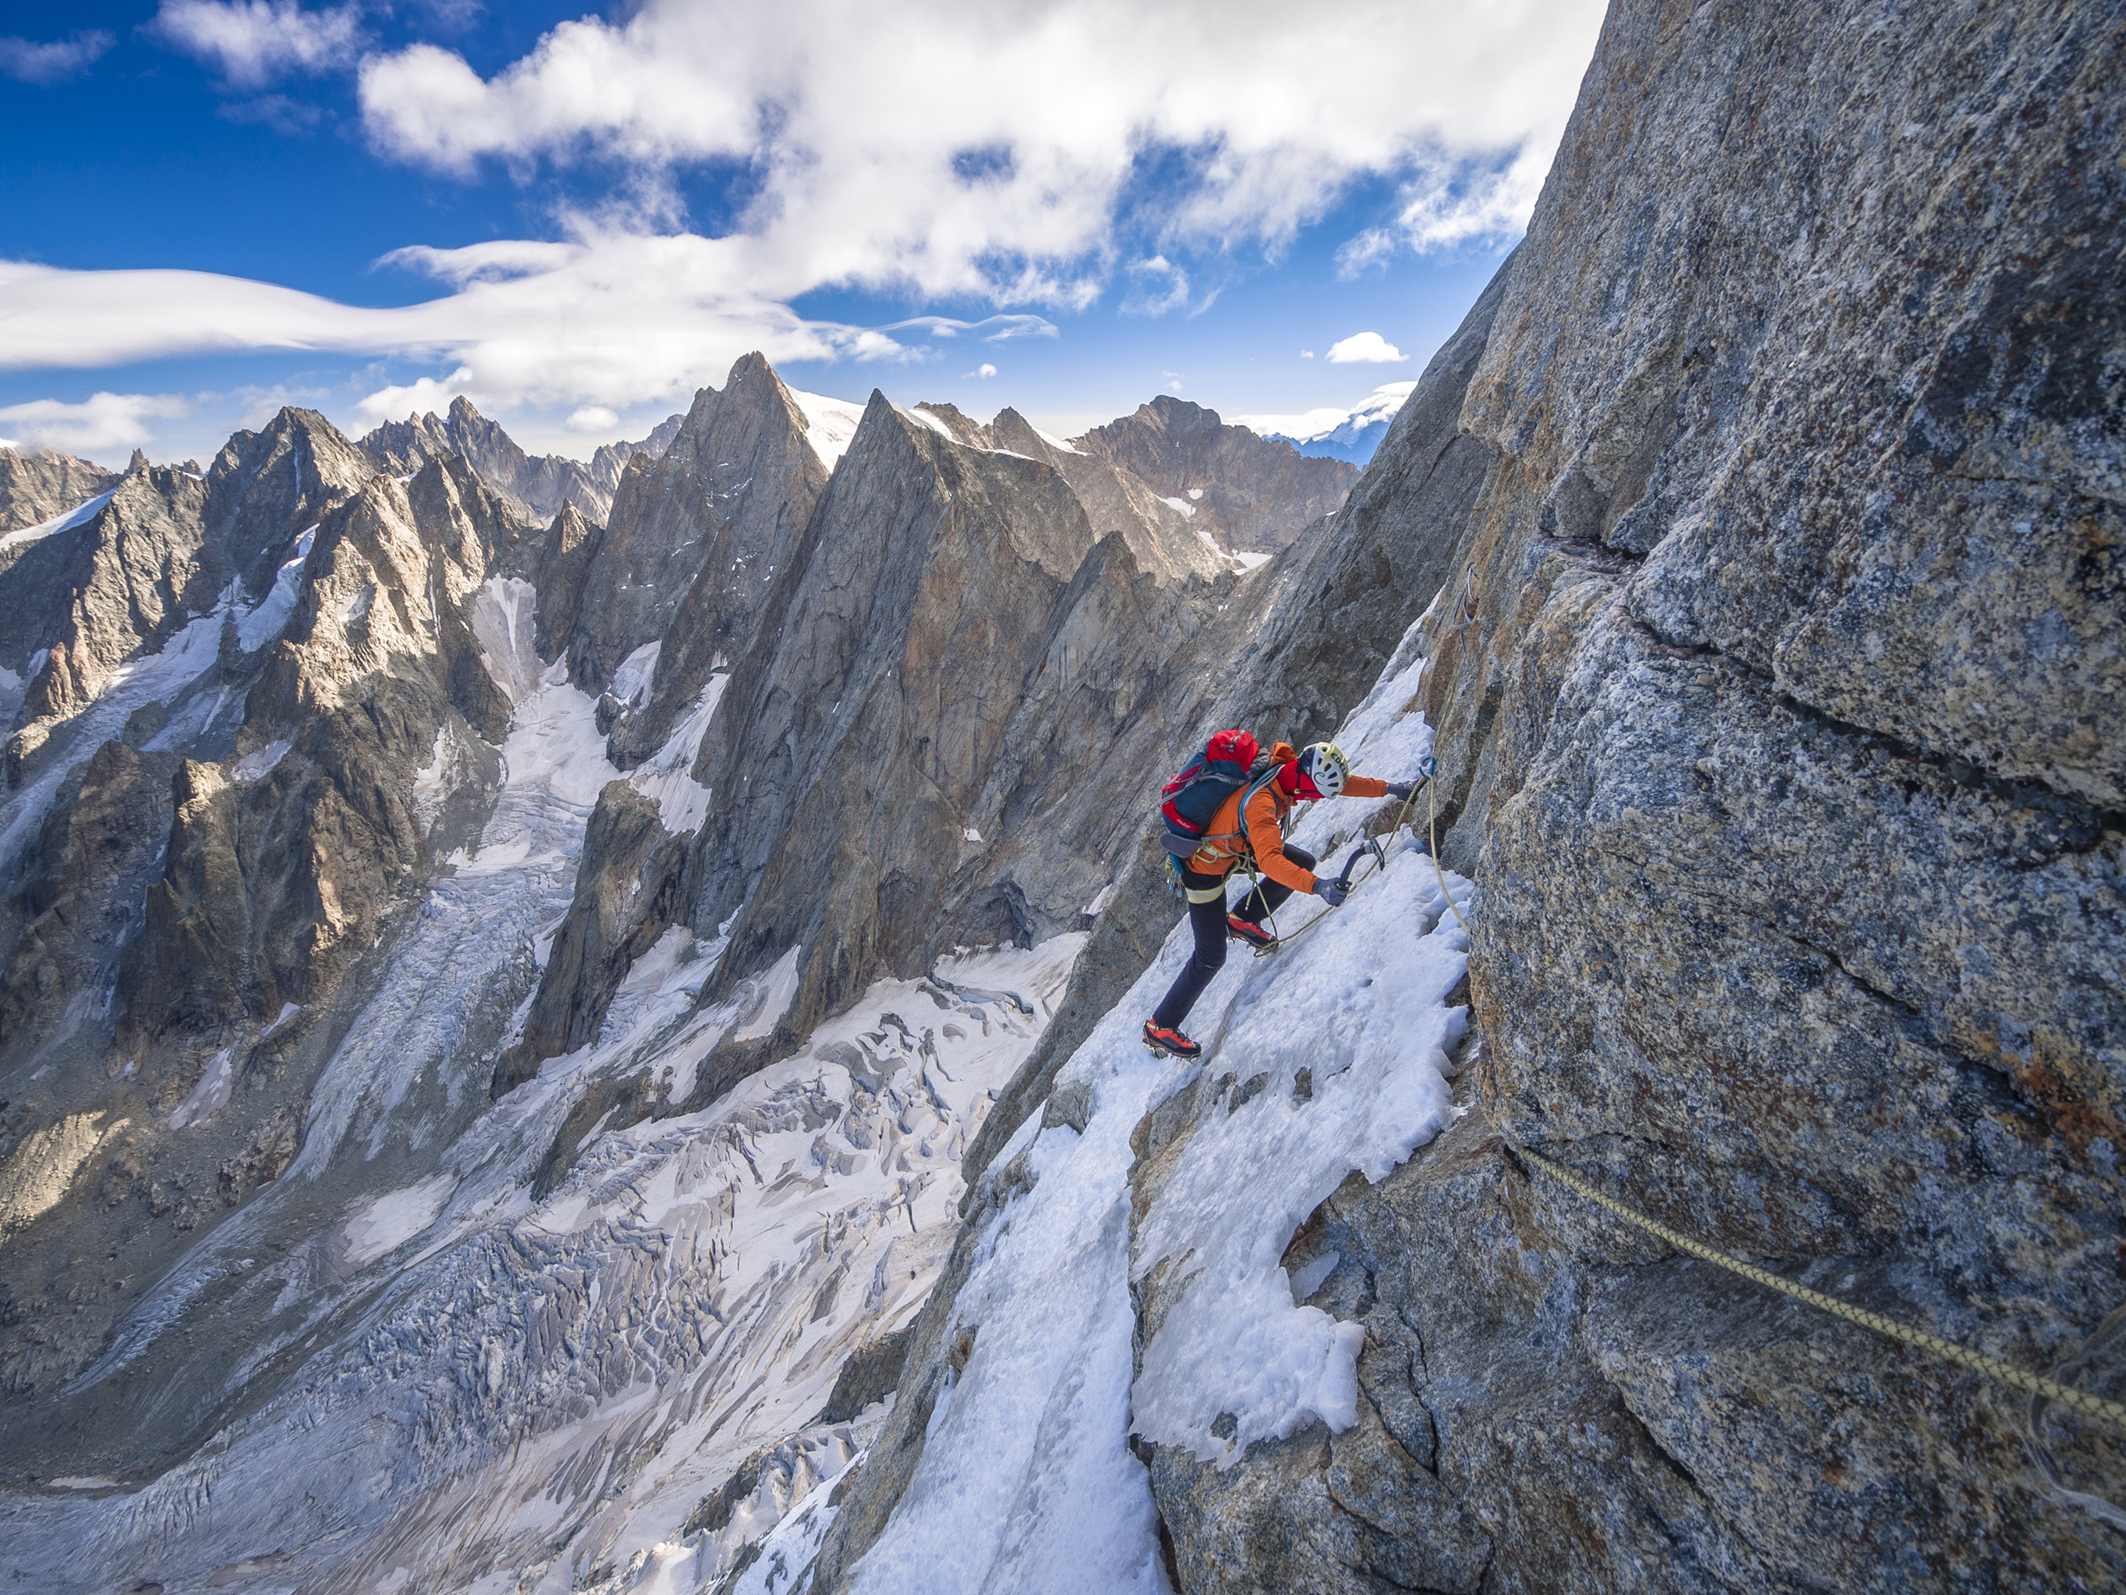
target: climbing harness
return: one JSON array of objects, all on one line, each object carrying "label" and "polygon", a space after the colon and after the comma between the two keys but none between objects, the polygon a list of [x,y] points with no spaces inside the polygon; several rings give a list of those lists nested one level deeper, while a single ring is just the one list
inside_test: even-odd
[{"label": "climbing harness", "polygon": [[1527,1149],[1515,1147],[1514,1154],[1614,1214],[1642,1228],[1681,1251],[1887,1337],[1915,1346],[2050,1402],[2054,1401],[2126,1431],[2126,1405],[2025,1371],[1880,1314],[1870,1312],[1740,1260],[1678,1232],[1606,1194],[1572,1172]]}]

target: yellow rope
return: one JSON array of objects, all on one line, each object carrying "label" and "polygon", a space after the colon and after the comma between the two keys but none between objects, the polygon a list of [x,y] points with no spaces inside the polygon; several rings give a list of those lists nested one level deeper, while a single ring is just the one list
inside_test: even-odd
[{"label": "yellow rope", "polygon": [[2126,1406],[2020,1369],[1882,1315],[1865,1310],[1737,1259],[1674,1230],[1600,1191],[1577,1175],[1526,1149],[1515,1148],[1517,1155],[1604,1208],[1651,1233],[1681,1251],[1880,1334],[1933,1353],[2029,1393],[2055,1401],[2126,1431]]}]

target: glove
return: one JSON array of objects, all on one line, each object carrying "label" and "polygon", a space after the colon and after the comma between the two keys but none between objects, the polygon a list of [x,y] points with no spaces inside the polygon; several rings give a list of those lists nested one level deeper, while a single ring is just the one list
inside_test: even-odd
[{"label": "glove", "polygon": [[1409,782],[1389,782],[1386,787],[1386,795],[1392,799],[1407,802],[1415,790],[1415,783]]},{"label": "glove", "polygon": [[1318,896],[1332,908],[1340,906],[1347,898],[1350,888],[1339,881],[1333,879],[1317,878],[1313,893]]}]

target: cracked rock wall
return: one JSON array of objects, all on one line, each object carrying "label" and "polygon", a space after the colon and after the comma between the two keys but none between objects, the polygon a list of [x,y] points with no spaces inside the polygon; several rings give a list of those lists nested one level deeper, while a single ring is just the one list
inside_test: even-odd
[{"label": "cracked rock wall", "polygon": [[[2126,1545],[2085,1511],[2051,1498],[2026,1459],[2023,1403],[2001,1389],[1673,1255],[1512,1157],[1528,1145],[1712,1243],[2036,1371],[2061,1363],[2123,1300],[2117,1154],[2126,1051],[2120,503],[2126,484],[2126,329],[2119,308],[2126,16],[2117,5],[1685,4],[1619,0],[1468,387],[1458,429],[1496,457],[1422,634],[1451,862],[1483,886],[1470,967],[1481,1051],[1459,1087],[1469,1116],[1376,1188],[1354,1178],[1295,1240],[1289,1266],[1337,1254],[1312,1301],[1368,1328],[1359,1426],[1258,1447],[1227,1473],[1160,1450],[1151,1469],[1183,1589],[2104,1589],[2126,1577]],[[2044,1434],[2070,1486],[2116,1499],[2126,1487],[2126,1436],[2056,1418]],[[2097,1366],[2084,1381],[2118,1396],[2126,1370]]]}]

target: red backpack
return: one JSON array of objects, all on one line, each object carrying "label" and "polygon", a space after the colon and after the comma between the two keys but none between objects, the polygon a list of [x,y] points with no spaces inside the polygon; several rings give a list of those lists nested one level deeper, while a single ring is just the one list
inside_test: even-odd
[{"label": "red backpack", "polygon": [[1164,823],[1164,842],[1170,855],[1188,857],[1202,845],[1207,827],[1227,798],[1247,784],[1249,770],[1260,750],[1256,739],[1245,730],[1229,729],[1213,734],[1201,755],[1164,785],[1160,810]]}]

